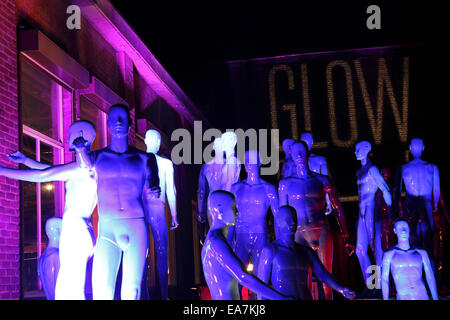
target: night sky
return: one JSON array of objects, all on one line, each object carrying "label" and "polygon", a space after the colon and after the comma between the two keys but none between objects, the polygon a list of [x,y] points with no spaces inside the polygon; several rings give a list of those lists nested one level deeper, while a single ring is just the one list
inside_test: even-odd
[{"label": "night sky", "polygon": [[[284,0],[272,1],[209,1],[201,0],[179,1],[166,0],[162,1],[136,1],[110,0],[113,4],[144,42],[159,61],[193,102],[207,117],[211,110],[208,106],[209,98],[206,91],[213,72],[216,78],[224,61],[310,52],[392,45],[420,43],[434,43],[443,39],[445,19],[441,18],[445,14],[440,5],[434,5],[432,1],[423,2],[396,0],[392,1],[326,1],[322,0],[306,1],[288,1]],[[367,30],[366,25],[367,15],[366,10],[370,4],[378,4],[381,9],[381,30]]]}]

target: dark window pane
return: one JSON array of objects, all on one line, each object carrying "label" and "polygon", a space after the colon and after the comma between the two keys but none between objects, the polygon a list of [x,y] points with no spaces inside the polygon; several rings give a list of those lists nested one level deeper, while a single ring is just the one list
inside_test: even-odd
[{"label": "dark window pane", "polygon": [[103,116],[102,118],[103,113],[95,104],[91,103],[87,98],[81,97],[80,102],[80,120],[87,120],[91,122],[95,126],[96,130],[96,138],[93,143],[91,148],[94,150],[100,149],[106,146],[103,141],[104,141],[104,134],[105,136],[103,121]]}]

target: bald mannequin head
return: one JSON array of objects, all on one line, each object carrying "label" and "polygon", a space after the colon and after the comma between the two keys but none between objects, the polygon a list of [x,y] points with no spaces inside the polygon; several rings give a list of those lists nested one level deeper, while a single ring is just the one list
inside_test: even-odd
[{"label": "bald mannequin head", "polygon": [[53,217],[47,220],[45,228],[47,236],[49,240],[49,246],[52,246],[57,247],[59,244],[60,237],[62,226],[62,219],[57,217]]},{"label": "bald mannequin head", "polygon": [[222,136],[223,150],[227,152],[227,153],[231,153],[234,152],[234,149],[237,143],[237,135],[233,132],[226,132],[222,134]]},{"label": "bald mannequin head", "polygon": [[371,146],[370,142],[366,141],[361,141],[357,143],[355,147],[355,155],[357,159],[357,160],[361,160],[367,157],[368,153],[370,152],[372,147]]},{"label": "bald mannequin head", "polygon": [[419,138],[413,138],[411,141],[409,148],[414,159],[420,159],[422,155],[424,148],[423,140]]},{"label": "bald mannequin head", "polygon": [[292,206],[286,205],[280,207],[277,216],[275,220],[276,225],[276,229],[279,233],[279,235],[286,235],[293,236],[297,229],[297,217],[296,210]]},{"label": "bald mannequin head", "polygon": [[307,165],[308,163],[308,157],[309,153],[308,148],[305,142],[301,141],[297,142],[296,142],[292,145],[291,150],[292,158],[296,164],[297,165]]},{"label": "bald mannequin head", "polygon": [[81,120],[73,123],[69,128],[69,139],[68,137],[69,150],[73,152],[74,151],[73,142],[76,138],[81,137],[82,137],[87,141],[86,146],[89,150],[91,146],[95,139],[96,135],[96,131],[94,125],[90,122],[85,120]]},{"label": "bald mannequin head", "polygon": [[301,134],[300,140],[305,142],[307,146],[310,152],[313,144],[313,138],[312,133],[308,132],[305,132]]},{"label": "bald mannequin head", "polygon": [[145,143],[147,147],[147,152],[156,154],[159,150],[161,142],[161,137],[160,133],[157,130],[151,129],[146,132],[145,139]]},{"label": "bald mannequin head", "polygon": [[236,213],[235,200],[234,196],[232,193],[222,190],[216,190],[209,195],[208,200],[208,205],[213,221],[212,225],[218,226],[233,225],[235,222]]},{"label": "bald mannequin head", "polygon": [[287,158],[291,157],[291,148],[295,141],[294,139],[285,139],[284,141],[283,139],[282,146],[283,150],[285,153]]}]

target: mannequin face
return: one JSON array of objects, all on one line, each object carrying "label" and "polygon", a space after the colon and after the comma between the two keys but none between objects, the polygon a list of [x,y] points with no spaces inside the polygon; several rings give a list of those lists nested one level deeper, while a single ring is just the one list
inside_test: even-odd
[{"label": "mannequin face", "polygon": [[307,164],[308,160],[308,153],[306,144],[302,142],[297,142],[292,145],[291,151],[292,153],[292,158],[298,167],[299,166],[303,166]]},{"label": "mannequin face", "polygon": [[235,133],[231,132],[225,132],[226,133],[222,134],[223,150],[227,151],[228,152],[233,152],[235,147],[237,143],[237,137]]},{"label": "mannequin face", "polygon": [[405,221],[399,220],[401,221],[396,222],[394,226],[394,231],[397,236],[399,241],[409,241],[410,231],[410,229],[408,223]]},{"label": "mannequin face", "polygon": [[296,212],[294,208],[286,205],[279,208],[279,211],[276,220],[278,230],[280,234],[292,236],[294,235],[297,229],[297,217]]},{"label": "mannequin face", "polygon": [[128,115],[127,111],[121,107],[112,106],[109,111],[107,123],[108,128],[112,136],[119,137],[128,136],[128,132],[131,125]]},{"label": "mannequin face", "polygon": [[222,190],[218,190],[211,193],[208,199],[210,212],[212,216],[213,220],[213,224],[217,223],[227,225],[235,225],[236,209],[234,196],[230,193]]},{"label": "mannequin face", "polygon": [[86,121],[77,121],[72,124],[69,128],[69,135],[68,139],[69,149],[70,151],[74,151],[73,149],[73,145],[72,144],[75,139],[81,136],[82,137],[86,140],[87,140],[87,147],[91,148],[90,147],[93,142],[94,141],[96,136],[96,132],[94,126],[90,123]]},{"label": "mannequin face", "polygon": [[245,163],[244,163],[247,173],[259,173],[259,169],[261,165],[260,161],[259,154],[256,150],[250,150],[245,153]]},{"label": "mannequin face", "polygon": [[147,145],[147,152],[156,153],[159,151],[160,146],[161,142],[161,138],[159,132],[155,130],[151,129],[146,132],[145,141],[146,147]]},{"label": "mannequin face", "polygon": [[357,160],[361,160],[367,157],[368,154],[371,150],[371,145],[370,143],[366,141],[362,141],[362,142],[357,143],[355,147],[355,155]]},{"label": "mannequin face", "polygon": [[311,133],[307,132],[303,133],[302,134],[300,140],[305,142],[307,146],[309,151],[311,150],[313,143],[313,138]]},{"label": "mannequin face", "polygon": [[411,140],[410,146],[409,148],[414,158],[420,158],[424,149],[424,145],[422,139],[418,138],[415,138]]},{"label": "mannequin face", "polygon": [[291,148],[292,146],[295,142],[295,140],[291,139],[285,139],[284,141],[283,139],[282,146],[283,150],[285,153],[288,158],[291,154]]}]

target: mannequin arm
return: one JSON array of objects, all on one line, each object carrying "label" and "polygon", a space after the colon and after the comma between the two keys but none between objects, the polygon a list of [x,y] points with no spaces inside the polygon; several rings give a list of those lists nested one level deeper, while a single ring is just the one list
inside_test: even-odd
[{"label": "mannequin arm", "polygon": [[278,192],[279,198],[279,207],[286,205],[288,205],[287,185],[286,179],[284,179],[279,182]]},{"label": "mannequin arm", "polygon": [[232,251],[229,245],[225,241],[221,240],[216,240],[215,246],[216,251],[221,256],[217,260],[221,263],[222,267],[228,271],[240,284],[246,287],[250,290],[258,294],[258,296],[262,296],[268,298],[272,300],[286,300],[287,298],[268,286],[256,277],[250,274],[246,273],[245,269],[241,262],[235,255]]},{"label": "mannequin arm", "polygon": [[433,165],[433,207],[433,211],[437,211],[440,197],[440,182],[439,171],[437,166]]},{"label": "mannequin arm", "polygon": [[[259,262],[260,261],[257,272],[257,277],[263,282],[269,285],[272,269],[273,251],[270,245],[265,247],[264,247],[261,253]],[[264,300],[266,299],[262,296],[258,295],[258,300]]]},{"label": "mannequin arm", "polygon": [[383,177],[379,171],[376,167],[372,167],[369,169],[369,173],[375,182],[378,188],[382,191],[384,199],[387,205],[390,206],[392,205],[392,196],[391,196],[389,188],[386,182]]},{"label": "mannequin arm", "polygon": [[23,170],[19,169],[12,169],[8,168],[0,167],[0,175],[2,175],[14,179],[31,182],[38,182],[61,181],[65,181],[71,179],[75,179],[78,177],[80,168],[75,162],[72,163],[50,167],[44,170],[30,169]]},{"label": "mannequin arm", "polygon": [[344,296],[349,299],[353,299],[355,295],[354,292],[340,285],[326,269],[318,257],[315,251],[310,248],[305,247],[307,251],[312,263],[312,267],[313,271],[320,280],[327,285]]},{"label": "mannequin arm", "polygon": [[277,189],[273,185],[269,184],[268,183],[265,187],[266,193],[269,200],[271,210],[273,214],[274,218],[276,217],[278,212],[279,206],[279,201]]},{"label": "mannequin arm", "polygon": [[394,251],[387,251],[383,254],[382,267],[382,275],[381,283],[383,299],[385,300],[389,300],[389,283],[390,267],[392,256]]},{"label": "mannequin arm", "polygon": [[146,202],[159,198],[161,194],[161,190],[159,181],[157,161],[155,155],[150,152],[147,156],[146,168],[147,170],[147,177],[143,192],[144,197],[143,197]]},{"label": "mannequin arm", "polygon": [[436,282],[433,269],[430,262],[427,252],[424,250],[418,250],[422,257],[422,261],[428,286],[433,300],[439,300],[436,286]]},{"label": "mannequin arm", "polygon": [[46,169],[50,167],[50,165],[42,164],[41,163],[30,158],[26,156],[21,152],[20,151],[16,151],[6,156],[12,161],[16,163],[22,164],[32,169]]},{"label": "mannequin arm", "polygon": [[172,163],[169,159],[167,162],[168,167],[166,171],[165,170],[166,188],[166,194],[172,217],[172,225],[170,229],[172,230],[178,227],[177,215],[176,202],[176,190],[174,178],[174,168]]}]

